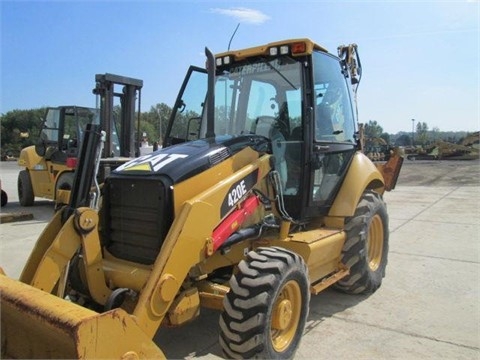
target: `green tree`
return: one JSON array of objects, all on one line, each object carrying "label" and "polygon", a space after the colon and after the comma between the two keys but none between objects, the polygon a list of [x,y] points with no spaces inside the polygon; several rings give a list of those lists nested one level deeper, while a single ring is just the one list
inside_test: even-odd
[{"label": "green tree", "polygon": [[2,155],[8,152],[15,156],[18,156],[22,148],[36,143],[41,129],[43,118],[45,114],[45,108],[36,108],[38,109],[22,110],[13,110],[1,115],[0,117],[1,129],[1,140]]},{"label": "green tree", "polygon": [[169,120],[172,110],[169,106],[164,103],[159,103],[154,106],[151,106],[150,110],[141,114],[141,123],[147,123],[151,125],[147,129],[147,134],[151,142],[157,141],[155,142],[161,143],[165,135]]},{"label": "green tree", "polygon": [[412,140],[411,135],[406,134],[402,134],[396,138],[395,145],[396,146],[407,146],[412,145]]},{"label": "green tree", "polygon": [[142,121],[141,119],[140,126],[140,134],[142,138],[144,133],[145,133],[147,137],[149,143],[152,144],[156,141],[158,142],[158,137],[155,137],[156,133],[155,129],[153,124],[147,121]]},{"label": "green tree", "polygon": [[388,144],[390,144],[390,134],[389,134],[385,132],[381,134],[380,137],[381,138]]},{"label": "green tree", "polygon": [[439,139],[439,137],[440,129],[437,127],[433,127],[430,133],[430,141],[434,143]]},{"label": "green tree", "polygon": [[368,138],[380,138],[383,132],[383,129],[378,123],[376,120],[372,121],[373,120],[369,120],[368,124],[366,124],[365,129],[365,137]]},{"label": "green tree", "polygon": [[416,128],[416,134],[415,139],[416,137],[416,142],[420,143],[423,147],[424,146],[427,144],[428,140],[428,127],[427,123],[423,122],[418,122]]}]

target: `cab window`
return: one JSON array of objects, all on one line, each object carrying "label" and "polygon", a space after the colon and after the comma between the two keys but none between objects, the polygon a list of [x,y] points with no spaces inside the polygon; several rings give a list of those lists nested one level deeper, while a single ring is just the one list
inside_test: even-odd
[{"label": "cab window", "polygon": [[55,109],[51,108],[52,109],[48,109],[45,120],[44,127],[42,130],[41,137],[44,141],[51,142],[58,142],[59,131],[60,111],[59,109]]},{"label": "cab window", "polygon": [[352,107],[349,88],[338,59],[324,53],[314,53],[313,58],[315,100],[314,105],[315,123],[314,135],[315,167],[311,177],[312,188],[310,202],[311,206],[329,206],[342,181],[351,158],[355,151],[355,120]]},{"label": "cab window", "polygon": [[354,143],[354,118],[351,104],[350,95],[347,83],[338,60],[325,54],[314,53],[314,81],[315,103],[315,141],[351,142]]}]

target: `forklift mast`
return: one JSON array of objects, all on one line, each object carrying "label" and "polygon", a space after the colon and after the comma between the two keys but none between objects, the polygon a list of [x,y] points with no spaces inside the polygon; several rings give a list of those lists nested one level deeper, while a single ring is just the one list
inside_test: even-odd
[{"label": "forklift mast", "polygon": [[[142,80],[107,73],[103,74],[95,74],[96,87],[93,89],[93,93],[100,96],[100,111],[101,127],[106,133],[105,143],[102,157],[113,157],[117,156],[124,157],[131,157],[138,156],[138,144],[140,144],[140,138],[135,139],[135,128],[134,124],[135,116],[135,105],[138,91],[138,122],[137,129],[140,129],[140,119],[141,89],[144,85]],[[116,124],[114,116],[114,99],[116,96],[120,99],[121,108],[119,128],[115,128]],[[119,131],[118,138],[120,143],[115,146],[112,135],[115,131]],[[122,92],[115,92],[115,85],[123,85]]]}]

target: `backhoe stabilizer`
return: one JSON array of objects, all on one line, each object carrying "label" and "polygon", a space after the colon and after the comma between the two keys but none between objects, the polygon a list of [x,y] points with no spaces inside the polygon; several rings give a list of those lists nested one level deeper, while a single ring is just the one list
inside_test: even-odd
[{"label": "backhoe stabilizer", "polygon": [[89,359],[97,358],[110,359],[165,359],[165,355],[147,335],[140,329],[134,318],[121,309],[117,309],[103,313],[98,313],[65,300],[10,278],[4,275],[0,275],[1,307],[1,358],[66,358]]},{"label": "backhoe stabilizer", "polygon": [[376,164],[377,169],[381,172],[384,179],[385,187],[385,191],[390,191],[394,189],[396,185],[400,172],[403,163],[404,155],[404,150],[401,148],[394,148],[391,152],[390,158],[387,162],[380,164]]}]

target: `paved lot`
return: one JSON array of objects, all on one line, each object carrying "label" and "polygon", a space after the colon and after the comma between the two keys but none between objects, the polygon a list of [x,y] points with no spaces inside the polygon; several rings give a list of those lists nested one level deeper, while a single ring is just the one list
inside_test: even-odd
[{"label": "paved lot", "polygon": [[[381,288],[371,296],[351,296],[328,290],[311,298],[310,313],[304,337],[295,358],[300,359],[322,358],[327,359],[355,358],[360,359],[480,359],[480,303],[479,299],[480,279],[479,253],[480,241],[480,164],[476,162],[446,162],[433,164],[419,162],[406,162],[396,189],[385,196],[390,216],[390,251],[386,277]],[[169,358],[219,358],[221,354],[218,344],[218,312],[204,311],[196,321],[182,328],[160,330],[155,340]],[[47,201],[40,201],[38,205],[30,209],[34,215],[34,220],[0,224],[0,263],[9,276],[17,278],[35,240],[53,213],[53,205]],[[15,192],[17,168],[9,163],[0,163],[2,186],[8,193],[11,202],[1,212],[14,212],[20,209]]]}]

